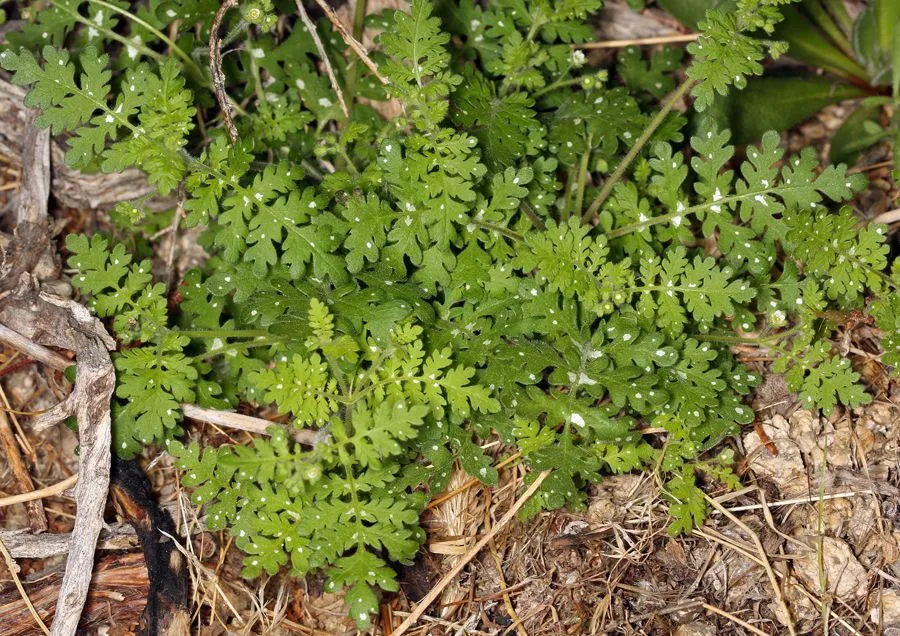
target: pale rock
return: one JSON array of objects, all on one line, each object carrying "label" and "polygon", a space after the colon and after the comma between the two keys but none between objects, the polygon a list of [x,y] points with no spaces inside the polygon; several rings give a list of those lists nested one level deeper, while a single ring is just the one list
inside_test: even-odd
[{"label": "pale rock", "polygon": [[798,410],[790,416],[790,429],[792,438],[804,453],[815,458],[819,457],[822,454],[818,444],[818,439],[821,429],[821,419],[808,410]]},{"label": "pale rock", "polygon": [[778,450],[778,456],[771,454],[755,431],[751,430],[744,437],[744,447],[749,457],[753,457],[750,468],[756,476],[774,482],[784,497],[793,497],[805,495],[808,489],[807,476],[801,451],[797,444],[792,438],[789,424],[783,416],[775,414],[770,421],[760,425]]},{"label": "pale rock", "polygon": [[871,623],[876,626],[881,625],[885,630],[889,629],[896,629],[900,630],[900,591],[894,590],[885,590],[881,593],[880,598],[876,595],[869,616]]},{"label": "pale rock", "polygon": [[[825,536],[822,540],[821,566],[826,580],[826,592],[848,602],[866,595],[868,589],[867,572],[859,562],[845,541],[833,537]],[[802,537],[801,541],[809,546],[809,550],[800,550],[792,544],[789,550],[799,552],[799,557],[792,561],[793,573],[808,589],[819,591],[823,587],[820,578],[820,556],[817,549],[818,539],[814,537]]]},{"label": "pale rock", "polygon": [[712,625],[703,621],[694,621],[678,626],[673,633],[673,636],[716,636],[717,632],[716,628]]}]

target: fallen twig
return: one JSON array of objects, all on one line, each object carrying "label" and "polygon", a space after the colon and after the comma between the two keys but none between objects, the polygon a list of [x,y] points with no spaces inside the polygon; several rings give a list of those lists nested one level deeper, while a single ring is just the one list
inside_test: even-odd
[{"label": "fallen twig", "polygon": [[891,224],[900,221],[900,207],[880,214],[872,219],[869,223],[873,224]]},{"label": "fallen twig", "polygon": [[58,407],[51,410],[59,419],[75,414],[79,423],[79,440],[80,446],[78,480],[75,490],[77,512],[73,532],[72,547],[68,555],[51,632],[53,636],[66,636],[75,633],[90,585],[96,544],[101,529],[109,482],[111,459],[111,434],[110,403],[115,383],[115,374],[108,351],[115,348],[115,343],[106,332],[101,322],[90,314],[86,308],[72,301],[40,292],[32,278],[25,273],[14,293],[4,299],[0,311],[0,321],[27,339],[71,350],[76,353],[78,373],[72,394]]},{"label": "fallen twig", "polygon": [[[0,529],[0,539],[14,558],[43,559],[66,554],[70,550],[72,538],[70,533],[45,533],[38,535],[26,530],[6,530]],[[111,524],[101,532],[97,547],[98,550],[128,550],[139,546],[138,537],[134,530],[128,523]]]},{"label": "fallen twig", "polygon": [[420,619],[429,606],[434,602],[448,584],[457,577],[464,567],[509,523],[519,510],[531,497],[535,493],[551,471],[547,470],[539,474],[535,480],[529,487],[515,502],[501,519],[474,545],[472,549],[457,562],[417,605],[396,630],[392,632],[392,636],[401,636]]},{"label": "fallen twig", "polygon": [[237,5],[237,0],[224,0],[217,11],[211,25],[208,49],[210,60],[210,66],[216,98],[219,104],[228,133],[232,143],[236,143],[238,139],[238,134],[234,124],[230,101],[225,89],[225,79],[222,71],[221,48],[221,40],[218,35],[223,17],[229,10]]},{"label": "fallen twig", "polygon": [[315,26],[302,4],[302,0],[294,0],[302,22],[310,34],[325,68],[329,80],[340,104],[343,114],[349,118],[349,113],[347,105],[331,64]]},{"label": "fallen twig", "polygon": [[[181,404],[183,415],[187,418],[233,429],[241,430],[255,434],[266,435],[270,434],[268,430],[275,423],[264,419],[240,414],[234,412],[209,409],[190,404]],[[296,429],[290,428],[290,435],[293,439],[301,444],[312,446],[322,439],[322,432],[309,429]]]},{"label": "fallen twig", "polygon": [[63,372],[74,363],[61,355],[25,337],[21,334],[0,323],[0,340],[8,344],[12,347],[26,354],[32,358],[56,370]]},{"label": "fallen twig", "polygon": [[391,82],[380,73],[377,66],[370,58],[365,48],[346,28],[330,6],[323,0],[315,0],[335,28],[339,33],[345,42],[383,85],[387,85]]}]

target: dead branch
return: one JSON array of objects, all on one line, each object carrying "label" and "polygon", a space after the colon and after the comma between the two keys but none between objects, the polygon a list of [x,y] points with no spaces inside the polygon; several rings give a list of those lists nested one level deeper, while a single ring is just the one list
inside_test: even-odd
[{"label": "dead branch", "polygon": [[[26,530],[8,530],[0,529],[0,539],[5,545],[13,558],[44,559],[67,554],[71,547],[72,537],[71,533],[46,533],[38,535]],[[97,545],[97,550],[129,550],[139,546],[138,538],[133,528],[129,524],[111,524],[102,530]]]},{"label": "dead branch", "polygon": [[[269,435],[268,429],[276,423],[263,419],[232,412],[204,408],[189,404],[181,404],[182,412],[186,418],[195,420],[232,429],[242,430],[248,432],[261,435]],[[291,437],[300,444],[314,446],[320,439],[321,432],[309,429],[292,429],[290,433]]]},{"label": "dead branch", "polygon": [[86,308],[72,301],[40,292],[34,279],[23,273],[19,286],[0,303],[0,321],[29,340],[74,351],[77,359],[77,379],[72,393],[56,413],[59,418],[74,414],[78,419],[80,448],[78,478],[75,493],[77,512],[72,538],[72,543],[59,593],[59,600],[51,630],[53,636],[75,634],[89,588],[96,544],[103,522],[103,514],[109,485],[111,458],[111,437],[110,402],[115,382],[115,374],[108,351],[115,348],[115,343],[106,332],[101,322],[92,316]]},{"label": "dead branch", "polygon": [[236,143],[238,139],[238,134],[234,124],[230,101],[225,89],[225,79],[222,70],[221,47],[221,40],[218,36],[223,17],[230,9],[237,6],[237,0],[225,0],[216,12],[211,26],[209,43],[208,47],[210,60],[210,66],[216,97],[219,104],[228,133],[232,143]]},{"label": "dead branch", "polygon": [[141,618],[142,633],[172,636],[190,633],[191,618],[190,614],[191,586],[189,572],[176,541],[167,536],[175,533],[175,526],[170,515],[158,506],[154,498],[149,480],[141,467],[134,461],[117,460],[114,464],[111,497],[119,514],[133,526],[142,547],[149,574],[149,588],[146,607]]},{"label": "dead branch", "polygon": [[9,289],[16,285],[22,273],[32,272],[41,279],[56,278],[58,273],[54,266],[37,272],[36,267],[49,252],[49,226],[47,220],[47,208],[49,196],[50,172],[50,130],[36,128],[32,123],[37,114],[32,111],[23,150],[21,182],[16,204],[14,234],[13,239],[7,244],[0,262],[0,291]]}]

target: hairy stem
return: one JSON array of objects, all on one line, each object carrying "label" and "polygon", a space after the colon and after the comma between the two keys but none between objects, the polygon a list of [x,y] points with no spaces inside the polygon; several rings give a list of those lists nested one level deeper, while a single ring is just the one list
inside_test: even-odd
[{"label": "hairy stem", "polygon": [[613,188],[621,179],[627,169],[668,115],[681,98],[688,93],[694,84],[694,79],[687,78],[672,94],[660,110],[647,126],[599,192],[583,215],[583,219],[586,223],[595,217],[600,208],[609,196]]}]

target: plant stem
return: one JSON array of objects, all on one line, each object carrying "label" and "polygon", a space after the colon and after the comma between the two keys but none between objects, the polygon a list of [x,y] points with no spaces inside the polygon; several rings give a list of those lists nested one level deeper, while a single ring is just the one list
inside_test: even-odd
[{"label": "plant stem", "polygon": [[254,83],[254,92],[260,104],[266,103],[266,96],[262,84],[259,67],[253,53],[253,42],[250,30],[248,28],[246,39],[246,51],[249,60],[251,73]]},{"label": "plant stem", "polygon": [[176,331],[177,334],[191,338],[242,338],[271,337],[274,335],[265,330],[218,329],[216,330],[180,330]]},{"label": "plant stem", "polygon": [[844,54],[853,59],[855,56],[852,46],[842,30],[840,29],[824,6],[818,2],[805,2],[804,7],[818,27],[837,45]]},{"label": "plant stem", "polygon": [[822,0],[822,3],[846,35],[852,34],[853,29],[853,21],[848,12],[843,0]]},{"label": "plant stem", "polygon": [[473,219],[469,222],[478,227],[491,231],[497,232],[506,237],[516,241],[520,241],[524,239],[523,235],[504,227],[487,222],[486,222]]},{"label": "plant stem", "polygon": [[586,139],[585,148],[582,154],[578,175],[576,195],[574,210],[578,211],[582,210],[587,175],[588,171],[589,162],[592,150],[592,135],[589,133]]},{"label": "plant stem", "polygon": [[525,201],[521,201],[520,208],[529,220],[537,229],[542,231],[546,230],[546,226],[543,221],[542,221]]},{"label": "plant stem", "polygon": [[[192,58],[188,55],[171,39],[163,33],[139,17],[117,6],[101,0],[90,0],[88,2],[101,6],[121,15],[150,32],[166,44],[199,78],[204,79],[204,75],[200,68]],[[61,5],[54,1],[54,6],[61,7]]]},{"label": "plant stem", "polygon": [[[556,89],[569,86],[580,85],[583,79],[584,78],[580,77],[571,78],[564,80],[559,80],[548,85],[533,94],[533,97],[536,99]],[[571,69],[571,65],[564,73],[563,76]]]},{"label": "plant stem", "polygon": [[206,351],[192,357],[196,359],[208,359],[220,355],[260,347],[268,347],[277,344],[281,344],[280,340],[257,339],[259,340],[236,342],[224,345],[215,349]]},{"label": "plant stem", "polygon": [[585,222],[593,218],[597,213],[610,194],[613,188],[622,177],[627,169],[662,123],[678,101],[694,86],[694,80],[688,77],[675,91],[648,125],[604,185],[582,217]]}]

